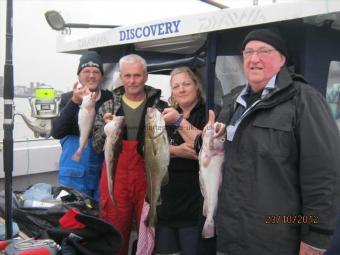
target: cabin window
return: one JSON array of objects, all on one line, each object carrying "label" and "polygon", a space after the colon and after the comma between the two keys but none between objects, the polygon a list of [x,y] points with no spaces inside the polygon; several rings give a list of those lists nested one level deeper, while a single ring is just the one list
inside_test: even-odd
[{"label": "cabin window", "polygon": [[243,61],[241,55],[235,55],[233,56],[217,56],[216,61],[215,71],[216,75],[214,99],[215,103],[220,105],[222,96],[227,94],[234,88],[241,85],[245,84],[245,80],[243,72]]},{"label": "cabin window", "polygon": [[327,84],[326,99],[330,107],[332,114],[336,121],[339,128],[340,130],[340,62],[338,61],[331,61],[329,71],[328,81]]},{"label": "cabin window", "polygon": [[170,77],[169,75],[155,74],[149,74],[148,77],[148,81],[145,83],[147,84],[162,91],[161,98],[163,101],[168,102],[168,98],[169,99],[171,94],[170,83]]}]

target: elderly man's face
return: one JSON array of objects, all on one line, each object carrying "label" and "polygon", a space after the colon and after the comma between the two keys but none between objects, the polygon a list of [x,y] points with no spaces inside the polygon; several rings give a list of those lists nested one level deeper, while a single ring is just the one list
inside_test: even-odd
[{"label": "elderly man's face", "polygon": [[99,88],[102,77],[100,70],[96,67],[86,67],[82,69],[79,74],[78,77],[79,80],[82,85],[88,87],[90,91],[97,91]]},{"label": "elderly man's face", "polygon": [[261,41],[252,40],[247,43],[245,48],[243,52],[244,60],[243,66],[245,75],[248,82],[254,92],[260,91],[264,88],[271,78],[279,72],[281,67],[284,65],[286,58],[278,51],[271,45]]}]

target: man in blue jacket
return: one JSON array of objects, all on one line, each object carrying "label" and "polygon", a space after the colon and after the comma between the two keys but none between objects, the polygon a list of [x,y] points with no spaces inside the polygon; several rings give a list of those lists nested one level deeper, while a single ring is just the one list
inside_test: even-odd
[{"label": "man in blue jacket", "polygon": [[97,153],[93,150],[91,134],[79,162],[72,160],[72,156],[79,147],[79,137],[78,114],[81,103],[84,95],[90,92],[97,92],[97,100],[95,106],[96,112],[104,102],[112,98],[112,93],[106,90],[100,89],[100,85],[103,75],[103,64],[99,55],[96,52],[90,51],[81,56],[77,72],[78,80],[73,86],[73,91],[62,94],[60,105],[60,115],[52,120],[52,136],[60,141],[62,147],[62,151],[59,163],[59,183],[63,185],[71,187],[92,197],[99,200],[99,181],[101,173],[101,169],[103,160],[103,153]]}]

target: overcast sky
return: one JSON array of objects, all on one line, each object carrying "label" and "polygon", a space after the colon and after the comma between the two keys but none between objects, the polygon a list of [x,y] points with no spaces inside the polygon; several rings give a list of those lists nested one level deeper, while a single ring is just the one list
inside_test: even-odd
[{"label": "overcast sky", "polygon": [[[57,32],[52,30],[48,25],[43,14],[49,10],[56,10],[61,12],[66,22],[73,23],[106,24],[119,25],[134,24],[143,21],[165,18],[166,17],[198,13],[209,12],[219,9],[205,3],[195,0],[47,0],[13,0],[13,53],[14,75],[14,84],[28,86],[30,82],[43,82],[63,91],[67,91],[76,79],[76,73],[79,57],[80,56],[62,53],[56,53],[55,45]],[[0,31],[1,39],[0,43],[1,49],[0,56],[0,75],[3,76],[3,69],[5,61],[6,0],[0,0],[0,16],[1,22]],[[253,0],[219,0],[230,7],[238,7],[253,5]],[[72,29],[72,34],[83,33],[94,33],[91,29],[82,30],[78,29]],[[267,4],[272,2],[272,0],[259,0],[259,4]],[[277,0],[276,2],[293,1],[291,0]]]}]

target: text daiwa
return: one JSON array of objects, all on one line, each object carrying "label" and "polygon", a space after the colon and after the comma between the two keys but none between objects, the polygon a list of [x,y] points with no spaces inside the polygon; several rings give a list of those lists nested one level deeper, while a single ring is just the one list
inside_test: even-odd
[{"label": "text daiwa", "polygon": [[146,26],[129,29],[123,30],[124,31],[119,31],[120,35],[120,41],[132,40],[136,38],[138,39],[144,37],[146,38],[152,36],[168,34],[177,33],[179,32],[179,25],[181,21],[179,20],[174,20],[176,21],[167,22],[156,24],[148,25]]}]

